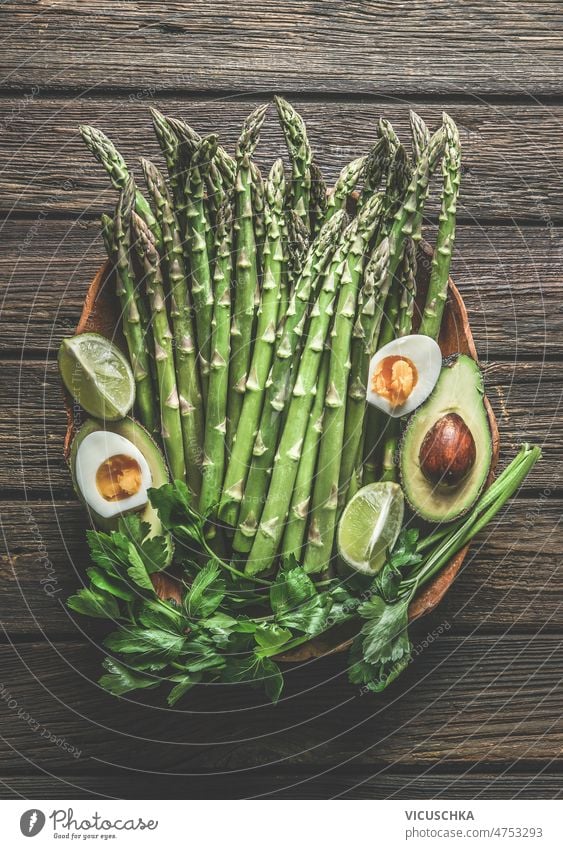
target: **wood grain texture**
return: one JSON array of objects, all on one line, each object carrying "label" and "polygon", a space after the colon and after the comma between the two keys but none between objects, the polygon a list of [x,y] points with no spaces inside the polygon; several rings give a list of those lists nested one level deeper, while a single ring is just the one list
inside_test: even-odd
[{"label": "wood grain texture", "polygon": [[[458,226],[453,272],[467,307],[478,351],[482,359],[540,358],[544,355],[563,358],[563,271],[563,228],[520,228],[516,226],[486,226]],[[3,262],[0,266],[0,351],[31,358],[56,349],[64,336],[73,335],[88,285],[104,257],[98,221],[24,220],[11,219],[1,226]],[[434,229],[427,227],[428,239],[433,240]]]},{"label": "wood grain texture", "polygon": [[[91,645],[35,643],[0,647],[1,679],[10,698],[0,699],[0,756],[4,772],[20,772],[27,764],[70,773],[121,771],[124,781],[131,772],[189,775],[216,773],[240,781],[259,768],[307,769],[313,777],[328,768],[385,767],[466,765],[477,762],[506,765],[521,759],[548,768],[563,745],[562,692],[553,686],[560,673],[561,635],[523,635],[497,634],[493,636],[475,635],[461,639],[444,634],[422,651],[401,679],[380,698],[362,694],[348,683],[342,658],[319,660],[291,668],[286,675],[286,687],[278,705],[265,704],[263,695],[245,686],[210,685],[198,687],[173,710],[162,707],[162,695],[158,690],[145,695],[143,704],[127,697],[115,699],[96,685],[104,650],[93,641]],[[79,757],[34,729],[37,724],[79,750]],[[17,716],[20,708],[31,716]]]},{"label": "wood grain texture", "polygon": [[[0,408],[0,443],[3,447],[3,462],[0,466],[0,487],[23,498],[27,492],[37,495],[61,497],[72,493],[70,476],[62,455],[66,427],[62,391],[56,364],[56,351],[46,355],[43,361],[17,359],[0,362],[0,390],[12,399],[12,404]],[[563,439],[563,421],[558,412],[562,397],[561,366],[556,362],[521,362],[515,363],[489,362],[485,368],[485,381],[488,394],[499,423],[501,438],[501,464],[512,458],[523,441],[537,442],[543,447],[544,460],[536,466],[526,483],[526,489],[548,488],[551,492],[558,487],[563,467],[560,445]]]},{"label": "wood grain texture", "polygon": [[[151,124],[149,106],[153,102],[169,114],[182,116],[201,133],[218,132],[229,149],[233,151],[243,120],[257,103],[227,95],[219,98],[174,98],[163,100],[154,92],[138,99],[127,93],[113,97],[88,96],[82,99],[51,98],[42,95],[0,99],[4,122],[0,121],[0,209],[5,212],[19,211],[38,216],[63,214],[76,216],[97,215],[115,205],[116,199],[106,176],[82,142],[77,130],[80,123],[95,124],[112,137],[141,181],[139,155],[160,159]],[[546,227],[563,218],[563,196],[559,189],[563,172],[563,150],[557,142],[563,119],[563,105],[453,104],[446,106],[459,127],[463,151],[463,169],[459,216],[467,219],[490,218],[533,220]],[[291,98],[306,120],[308,133],[321,169],[330,182],[347,161],[367,151],[374,142],[378,119],[382,114],[392,122],[405,143],[409,145],[408,108],[418,108],[430,126],[438,126],[444,106],[380,100],[370,101],[305,102]],[[264,126],[256,155],[259,165],[269,167],[278,155],[287,156],[273,105]],[[439,190],[435,182],[430,211],[436,212]]]},{"label": "wood grain texture", "polygon": [[120,3],[104,0],[91,2],[11,0],[5,4],[0,24],[0,37],[4,43],[1,70],[4,87],[35,85],[81,89],[96,85],[111,88],[154,86],[161,89],[269,91],[275,81],[276,89],[319,92],[408,93],[423,90],[432,94],[470,92],[481,95],[501,92],[547,94],[561,91],[558,47],[563,27],[561,7],[548,0],[491,4],[482,0],[458,7],[434,0],[404,4],[354,0],[345,4],[332,0],[287,0],[263,8],[247,0],[230,7],[216,0],[190,2]]},{"label": "wood grain texture", "polygon": [[[314,777],[305,772],[262,769],[245,775],[243,782],[238,775],[234,782],[229,775],[199,775],[196,779],[174,775],[159,775],[157,781],[159,799],[250,799],[254,798],[291,799],[401,799],[555,799],[561,797],[561,775],[555,772],[520,771],[516,773],[501,769],[497,772],[485,772],[481,766],[478,771],[470,767],[460,773],[421,769],[401,772],[385,767],[374,776],[344,769],[331,771]],[[84,799],[155,799],[155,777],[128,773],[126,782],[121,773],[67,775],[63,773],[48,774],[34,768],[29,775],[5,775],[0,778],[0,798]],[[532,770],[532,765],[525,764],[524,769]]]},{"label": "wood grain texture", "polygon": [[[502,518],[476,540],[465,564],[453,587],[433,615],[422,627],[429,631],[444,623],[448,623],[448,633],[458,635],[470,633],[475,628],[489,632],[510,627],[531,632],[560,630],[563,599],[563,576],[557,564],[563,541],[562,516],[563,502],[559,497],[540,496],[516,498],[503,512]],[[52,638],[81,638],[74,617],[64,606],[64,600],[83,584],[90,561],[85,541],[85,530],[88,525],[88,516],[76,500],[50,502],[46,500],[14,504],[0,503],[0,520],[4,537],[0,562],[0,622],[14,639],[29,635],[38,638],[43,633]],[[85,627],[88,632],[99,632],[94,621],[77,617],[78,627]]]}]

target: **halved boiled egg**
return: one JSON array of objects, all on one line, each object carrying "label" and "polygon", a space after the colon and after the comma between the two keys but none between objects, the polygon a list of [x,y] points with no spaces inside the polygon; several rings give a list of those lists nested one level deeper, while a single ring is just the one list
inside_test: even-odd
[{"label": "halved boiled egg", "polygon": [[144,508],[148,500],[147,490],[152,486],[152,477],[147,461],[136,446],[123,436],[109,431],[98,430],[85,437],[79,446],[76,456],[76,482],[82,496],[86,503],[101,517],[108,518]]},{"label": "halved boiled egg", "polygon": [[392,417],[401,417],[411,412],[424,402],[436,385],[442,366],[442,356],[439,346],[432,338],[422,335],[413,334],[395,339],[384,346],[373,356],[370,365],[367,392],[367,401]]}]

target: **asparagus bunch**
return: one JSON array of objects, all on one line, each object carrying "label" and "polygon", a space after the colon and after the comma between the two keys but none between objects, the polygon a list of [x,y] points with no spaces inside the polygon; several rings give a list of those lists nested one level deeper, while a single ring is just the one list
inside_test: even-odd
[{"label": "asparagus bunch", "polygon": [[81,127],[83,136],[121,193],[114,217],[102,217],[103,239],[116,271],[126,339],[135,375],[139,419],[159,435],[173,477],[189,484],[212,539],[215,519],[222,522],[221,538],[244,562],[247,577],[274,568],[280,555],[293,554],[310,574],[324,573],[330,564],[339,512],[362,480],[394,479],[399,420],[389,426],[375,408],[366,409],[366,387],[370,361],[377,349],[395,337],[412,332],[416,287],[416,253],[431,176],[442,158],[443,192],[438,234],[421,331],[437,339],[444,308],[453,243],[460,168],[459,136],[449,116],[432,136],[420,117],[411,112],[412,161],[388,121],[380,120],[372,150],[344,167],[330,193],[312,155],[303,120],[287,101],[276,97],[276,106],[289,153],[292,178],[286,182],[282,160],[275,161],[265,181],[253,157],[267,109],[261,105],[245,120],[234,158],[212,136],[202,137],[184,121],[150,110],[168,176],[145,159],[142,165],[152,205],[138,191],[124,161],[111,142],[96,129]]}]

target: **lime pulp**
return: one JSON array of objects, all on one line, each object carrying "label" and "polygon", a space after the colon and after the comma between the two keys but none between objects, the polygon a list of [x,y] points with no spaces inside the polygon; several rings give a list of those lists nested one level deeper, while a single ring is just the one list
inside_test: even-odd
[{"label": "lime pulp", "polygon": [[393,548],[402,526],[404,514],[404,500],[401,488],[398,484],[391,482],[377,482],[364,487],[357,492],[347,505],[341,517],[338,529],[338,547],[341,558],[353,569],[364,574],[374,575],[381,569],[386,560],[388,551]]}]

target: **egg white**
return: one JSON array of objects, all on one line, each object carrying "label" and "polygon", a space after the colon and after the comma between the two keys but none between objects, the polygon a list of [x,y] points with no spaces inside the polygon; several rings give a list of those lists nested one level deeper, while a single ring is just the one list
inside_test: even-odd
[{"label": "egg white", "polygon": [[[439,345],[431,338],[423,335],[413,334],[393,340],[376,352],[372,358],[370,364],[367,392],[367,401],[392,417],[401,417],[407,415],[423,403],[433,390],[439,377],[442,365],[442,356]],[[373,376],[381,360],[391,356],[399,356],[407,358],[413,362],[418,374],[417,383],[404,404],[393,407],[387,399],[377,394],[371,389]]]},{"label": "egg white", "polygon": [[[144,507],[148,500],[147,490],[152,486],[152,474],[145,458],[134,444],[123,436],[108,431],[100,430],[87,435],[78,448],[75,467],[76,482],[85,502],[102,518],[109,518]],[[118,454],[124,454],[134,459],[141,469],[141,486],[138,492],[133,495],[114,502],[107,501],[100,493],[96,484],[96,475],[99,467],[111,457]]]}]

